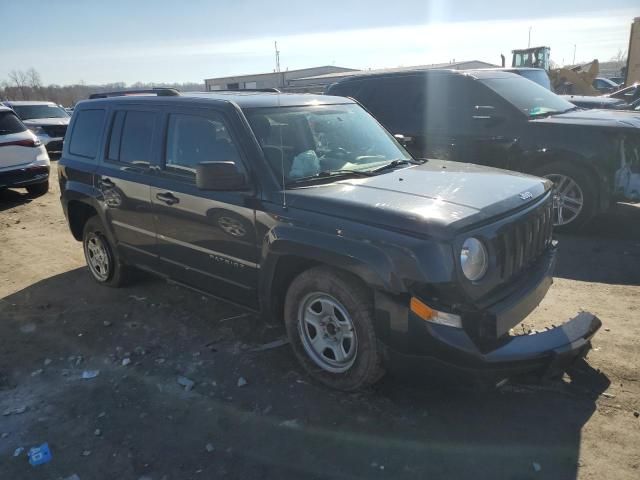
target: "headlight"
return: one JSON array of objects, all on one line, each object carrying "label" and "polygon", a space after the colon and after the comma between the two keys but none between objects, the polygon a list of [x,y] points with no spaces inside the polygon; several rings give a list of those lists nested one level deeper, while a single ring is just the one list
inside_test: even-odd
[{"label": "headlight", "polygon": [[40,126],[33,126],[29,127],[29,130],[36,135],[43,135],[46,133],[42,127]]},{"label": "headlight", "polygon": [[486,249],[482,242],[476,238],[470,237],[463,242],[460,254],[460,261],[463,273],[468,280],[473,281],[478,281],[484,276],[488,268],[488,254]]}]

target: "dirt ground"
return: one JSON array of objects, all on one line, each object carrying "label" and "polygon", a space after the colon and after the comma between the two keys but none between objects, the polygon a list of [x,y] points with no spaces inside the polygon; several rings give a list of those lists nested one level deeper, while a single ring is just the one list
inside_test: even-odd
[{"label": "dirt ground", "polygon": [[[94,285],[85,267],[81,247],[69,234],[60,205],[54,162],[54,179],[50,193],[34,200],[19,190],[0,193],[0,414],[0,479],[63,479],[75,474],[81,479],[283,479],[358,478],[591,479],[640,479],[640,276],[640,207],[622,205],[597,221],[592,233],[562,237],[557,279],[546,299],[525,324],[557,323],[583,309],[596,313],[605,324],[594,340],[590,357],[562,381],[541,386],[510,384],[488,393],[426,377],[387,378],[371,392],[342,394],[311,383],[298,366],[288,346],[259,351],[252,349],[282,337],[282,330],[261,325],[254,316],[236,307],[145,276],[123,290]],[[44,441],[49,444],[54,458],[47,464],[32,468],[25,452]],[[179,375],[196,382],[191,391],[178,384]],[[82,379],[82,373],[99,370],[96,378]]]}]

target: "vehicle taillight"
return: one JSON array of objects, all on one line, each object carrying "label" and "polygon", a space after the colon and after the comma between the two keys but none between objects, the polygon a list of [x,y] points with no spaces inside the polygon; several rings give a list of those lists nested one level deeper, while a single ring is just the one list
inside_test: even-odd
[{"label": "vehicle taillight", "polygon": [[0,147],[7,146],[15,146],[32,147],[32,148],[41,146],[41,140],[37,139],[26,139],[7,142],[0,142]]}]

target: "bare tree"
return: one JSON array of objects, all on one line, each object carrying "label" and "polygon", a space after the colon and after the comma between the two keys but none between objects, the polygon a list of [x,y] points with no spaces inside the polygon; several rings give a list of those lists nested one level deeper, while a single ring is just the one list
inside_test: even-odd
[{"label": "bare tree", "polygon": [[41,92],[42,84],[40,75],[38,71],[31,67],[25,73],[27,78],[27,82],[33,93],[36,98],[41,98]]},{"label": "bare tree", "polygon": [[18,91],[20,95],[22,100],[30,100],[28,81],[27,75],[23,71],[17,70],[12,70],[8,75],[10,81],[15,87]]}]

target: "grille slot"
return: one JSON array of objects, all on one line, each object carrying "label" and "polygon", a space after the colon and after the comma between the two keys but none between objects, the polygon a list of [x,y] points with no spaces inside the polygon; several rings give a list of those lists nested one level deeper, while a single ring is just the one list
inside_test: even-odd
[{"label": "grille slot", "polygon": [[528,216],[509,226],[500,232],[497,239],[501,276],[505,281],[517,275],[538,259],[550,244],[552,237],[552,206],[549,202],[542,207],[532,212]]},{"label": "grille slot", "polygon": [[42,126],[43,130],[51,137],[55,138],[60,137],[64,137],[67,129],[67,125],[53,125],[51,126]]}]

